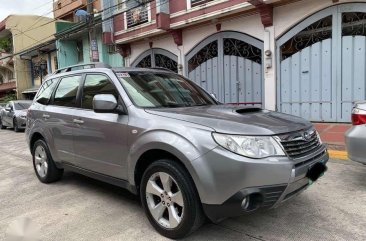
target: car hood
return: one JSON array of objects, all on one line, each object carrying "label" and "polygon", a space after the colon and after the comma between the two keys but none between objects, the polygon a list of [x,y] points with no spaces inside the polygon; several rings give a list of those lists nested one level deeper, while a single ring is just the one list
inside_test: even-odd
[{"label": "car hood", "polygon": [[298,117],[271,111],[259,109],[259,108],[242,107],[227,105],[213,105],[209,106],[188,107],[182,108],[169,108],[147,109],[145,111],[151,114],[179,120],[193,123],[213,128],[217,132],[232,134],[255,135],[271,135],[282,134],[305,129],[313,126],[310,122]]},{"label": "car hood", "polygon": [[14,113],[15,116],[26,116],[27,114],[27,110],[15,110]]}]

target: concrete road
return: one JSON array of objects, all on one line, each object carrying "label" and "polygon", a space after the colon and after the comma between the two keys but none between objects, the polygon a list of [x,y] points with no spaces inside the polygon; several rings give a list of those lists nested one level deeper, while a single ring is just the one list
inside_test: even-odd
[{"label": "concrete road", "polygon": [[[34,173],[29,152],[25,142],[24,133],[16,133],[10,130],[0,130],[0,240],[4,240],[6,231],[10,223],[25,217],[29,218],[41,229],[41,240],[153,240],[166,240],[153,230],[145,217],[138,199],[130,193],[119,188],[72,173],[66,173],[61,181],[50,185],[41,184],[37,179]],[[217,225],[208,223],[186,240],[320,240],[366,240],[366,166],[347,161],[331,160],[328,165],[329,171],[320,181],[312,186],[304,193],[275,210],[271,210],[243,217],[229,219]]]}]

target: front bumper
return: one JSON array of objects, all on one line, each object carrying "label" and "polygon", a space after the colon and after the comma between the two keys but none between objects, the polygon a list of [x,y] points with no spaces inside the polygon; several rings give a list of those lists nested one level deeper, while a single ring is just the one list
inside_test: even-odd
[{"label": "front bumper", "polygon": [[353,160],[353,161],[361,163],[366,164],[366,156],[364,151],[366,144],[366,125],[356,125],[358,126],[354,126],[346,132],[345,137],[345,141],[349,159]]},{"label": "front bumper", "polygon": [[23,118],[18,116],[17,118],[16,116],[17,120],[18,129],[25,129],[26,127],[26,118]]},{"label": "front bumper", "polygon": [[[309,168],[320,162],[325,165],[330,158],[324,145],[309,157],[300,160],[294,161],[286,157],[276,159],[254,160],[242,157],[235,155],[237,159],[225,160],[221,168],[221,174],[215,173],[215,177],[211,176],[211,182],[214,186],[207,184],[205,188],[206,192],[201,193],[198,187],[204,211],[209,219],[214,222],[218,222],[229,217],[244,215],[259,210],[273,208],[288,200],[302,192],[312,183],[307,176]],[[248,198],[248,203],[244,209],[243,202],[244,198]],[[212,192],[206,196],[207,191]],[[215,163],[214,159],[209,160]],[[226,171],[230,168],[231,172]],[[232,195],[228,195],[231,191]]]}]

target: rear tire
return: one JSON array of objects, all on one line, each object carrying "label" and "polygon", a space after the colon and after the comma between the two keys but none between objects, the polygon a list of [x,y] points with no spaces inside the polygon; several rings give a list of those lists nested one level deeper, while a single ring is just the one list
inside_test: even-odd
[{"label": "rear tire", "polygon": [[62,176],[64,171],[65,170],[57,168],[53,160],[48,147],[46,143],[43,139],[40,139],[35,142],[32,149],[33,163],[34,169],[37,176],[39,180],[43,183],[50,183],[58,181]]},{"label": "rear tire", "polygon": [[20,131],[18,125],[16,118],[14,118],[13,121],[13,127],[15,132],[19,132]]},{"label": "rear tire", "polygon": [[173,239],[180,239],[190,234],[196,230],[204,223],[205,219],[202,209],[201,203],[193,181],[185,169],[180,164],[170,160],[160,160],[153,163],[148,167],[143,175],[140,188],[140,194],[142,205],[149,220],[153,227],[163,236]]}]

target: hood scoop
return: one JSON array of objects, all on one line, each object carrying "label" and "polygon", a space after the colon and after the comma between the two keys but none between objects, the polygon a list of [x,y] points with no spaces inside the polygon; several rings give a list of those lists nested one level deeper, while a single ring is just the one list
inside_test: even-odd
[{"label": "hood scoop", "polygon": [[257,112],[261,112],[263,110],[260,108],[241,108],[243,109],[239,109],[235,110],[236,113],[241,114],[253,113]]}]

